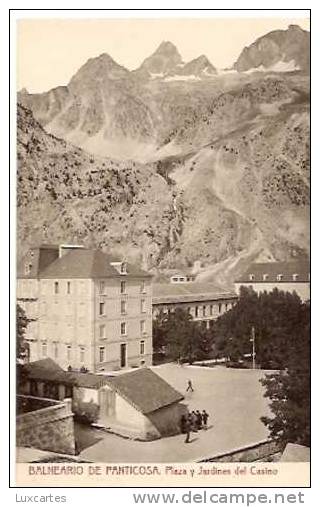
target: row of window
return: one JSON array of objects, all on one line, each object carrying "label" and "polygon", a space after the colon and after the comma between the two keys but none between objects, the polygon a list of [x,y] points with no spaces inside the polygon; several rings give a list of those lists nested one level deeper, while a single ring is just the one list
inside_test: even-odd
[{"label": "row of window", "polygon": [[[105,339],[107,338],[106,333],[106,325],[100,325],[99,328],[99,338],[101,339]],[[127,335],[127,323],[125,322],[121,322],[120,327],[120,334],[123,335]],[[142,334],[146,334],[146,321],[142,320],[140,322],[140,333]]]},{"label": "row of window", "polygon": [[[276,279],[278,281],[283,281],[284,277],[284,275],[282,274],[277,274]],[[270,279],[269,274],[263,274],[262,277],[263,281],[267,281]],[[299,275],[297,274],[292,274],[292,281],[298,281],[299,277]],[[253,274],[249,274],[249,279],[250,281],[254,281],[255,279],[255,275]]]},{"label": "row of window", "polygon": [[[106,314],[106,302],[104,301],[100,301],[99,304],[99,316],[105,316]],[[120,313],[124,316],[127,312],[127,301],[125,300],[121,300],[120,307]],[[140,312],[145,314],[147,310],[146,301],[145,299],[141,299],[140,302]]]},{"label": "row of window", "polygon": [[[100,281],[99,284],[99,294],[104,295],[106,295],[107,286],[105,281]],[[61,283],[60,285],[58,281],[54,281],[54,294],[56,295],[60,293],[61,293]],[[127,287],[126,285],[126,281],[121,281],[120,284],[120,293],[125,295]],[[71,281],[67,281],[66,284],[66,294],[71,294],[72,288]],[[145,281],[142,281],[140,285],[140,290],[141,294],[146,292],[146,285]]]},{"label": "row of window", "polygon": [[[224,303],[224,306],[221,302],[217,305],[208,305],[189,307],[187,309],[188,314],[192,314],[194,309],[194,317],[209,317],[214,316],[215,312],[214,313],[214,308],[216,307],[219,314],[223,311],[227,311],[232,308],[234,303],[229,302],[231,303]],[[171,312],[175,312],[175,307],[171,307],[169,311]]]},{"label": "row of window", "polygon": [[[99,362],[101,363],[105,362],[106,358],[106,350],[104,346],[99,346]],[[60,345],[61,346],[66,347],[66,357],[68,362],[70,362],[75,358],[72,358],[72,345]],[[85,363],[85,353],[86,351],[85,347],[79,346],[79,359],[80,363]],[[54,341],[53,346],[53,355],[55,359],[59,359],[59,343]],[[48,345],[45,341],[42,344],[42,349],[41,353],[43,358],[48,357]],[[145,355],[145,341],[141,340],[139,344],[139,351],[140,355]]]}]

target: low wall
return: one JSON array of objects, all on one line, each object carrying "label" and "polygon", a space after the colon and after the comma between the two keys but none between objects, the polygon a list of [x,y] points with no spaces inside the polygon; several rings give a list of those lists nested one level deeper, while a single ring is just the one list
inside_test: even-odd
[{"label": "low wall", "polygon": [[197,462],[244,462],[267,461],[269,457],[271,462],[273,456],[283,451],[283,445],[278,442],[270,440],[266,440],[257,443],[246,446],[241,448],[235,449],[227,453],[209,456],[197,460]]},{"label": "low wall", "polygon": [[62,402],[49,399],[44,399],[28,396],[19,395],[17,398],[17,407],[20,408],[21,415],[17,415],[16,422],[16,444],[20,447],[30,447],[59,453],[75,455],[75,444],[73,414],[71,410],[71,400],[67,399]]}]

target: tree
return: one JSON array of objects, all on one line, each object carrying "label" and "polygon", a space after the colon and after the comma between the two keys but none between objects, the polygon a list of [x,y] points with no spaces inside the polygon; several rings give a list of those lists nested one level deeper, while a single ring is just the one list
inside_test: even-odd
[{"label": "tree", "polygon": [[289,442],[310,446],[310,311],[309,304],[307,303],[302,306],[300,314],[300,321],[293,333],[292,338],[292,345],[288,350],[286,370],[268,375],[261,381],[262,385],[266,388],[265,396],[271,400],[270,407],[274,415],[273,417],[263,417],[261,419],[270,431],[271,437],[281,441],[284,445]]},{"label": "tree", "polygon": [[23,308],[17,303],[16,310],[16,359],[18,363],[23,363],[28,359],[29,355],[29,344],[26,342],[25,337],[26,329],[29,321]]},{"label": "tree", "polygon": [[153,323],[153,342],[154,350],[158,352],[165,349],[169,357],[174,360],[179,362],[187,360],[190,364],[196,360],[206,358],[211,351],[213,338],[212,335],[201,322],[195,322],[189,313],[181,308],[176,308],[174,312],[165,313],[161,311]]},{"label": "tree", "polygon": [[288,350],[294,346],[293,340],[301,319],[302,303],[297,295],[275,289],[270,293],[265,292],[258,294],[251,289],[241,287],[238,303],[230,310],[221,316],[215,324],[214,328],[216,339],[216,347],[219,355],[236,360],[252,352],[251,333],[253,326],[255,329],[256,361],[263,369],[283,369],[287,367]]}]

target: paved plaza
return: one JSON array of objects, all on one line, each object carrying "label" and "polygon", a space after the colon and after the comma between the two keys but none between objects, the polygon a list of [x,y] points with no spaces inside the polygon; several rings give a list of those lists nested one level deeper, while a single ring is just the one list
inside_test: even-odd
[{"label": "paved plaza", "polygon": [[[141,442],[127,439],[96,429],[87,429],[91,434],[93,444],[82,451],[80,455],[83,459],[96,462],[113,462],[117,463],[140,462],[186,462],[212,456],[261,441],[268,437],[268,431],[260,420],[261,415],[269,415],[268,399],[263,397],[263,389],[259,381],[264,376],[265,372],[258,370],[233,369],[220,366],[213,368],[194,366],[179,366],[172,363],[153,367],[154,371],[179,391],[185,395],[185,402],[190,410],[197,409],[206,409],[210,415],[208,431],[203,430],[191,434],[191,440],[189,444],[184,443],[185,435],[178,435],[149,442]],[[194,393],[186,392],[187,382],[190,378],[194,387]]]}]

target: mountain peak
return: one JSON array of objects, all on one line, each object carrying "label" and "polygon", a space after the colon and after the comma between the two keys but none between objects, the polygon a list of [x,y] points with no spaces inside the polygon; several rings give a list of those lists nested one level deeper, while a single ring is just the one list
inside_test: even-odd
[{"label": "mountain peak", "polygon": [[75,85],[75,83],[93,82],[96,80],[109,80],[120,79],[126,77],[130,72],[124,67],[120,65],[107,53],[103,53],[98,56],[91,58],[80,68],[70,81],[69,85]]},{"label": "mountain peak", "polygon": [[140,70],[145,70],[152,74],[165,74],[169,72],[173,69],[178,65],[182,64],[182,58],[175,45],[169,41],[163,41],[151,56],[145,59],[139,69]]},{"label": "mountain peak", "polygon": [[292,24],[285,30],[275,30],[268,33],[257,39],[249,46],[244,48],[234,66],[235,69],[241,72],[253,69],[262,69],[266,70],[276,68],[281,68],[291,70],[300,70],[305,72],[309,72],[310,58],[310,47],[309,32],[303,29],[298,25]]},{"label": "mountain peak", "polygon": [[161,43],[156,50],[154,54],[156,53],[159,54],[159,53],[164,54],[170,54],[179,53],[176,47],[172,42],[168,41],[162,41]]}]

